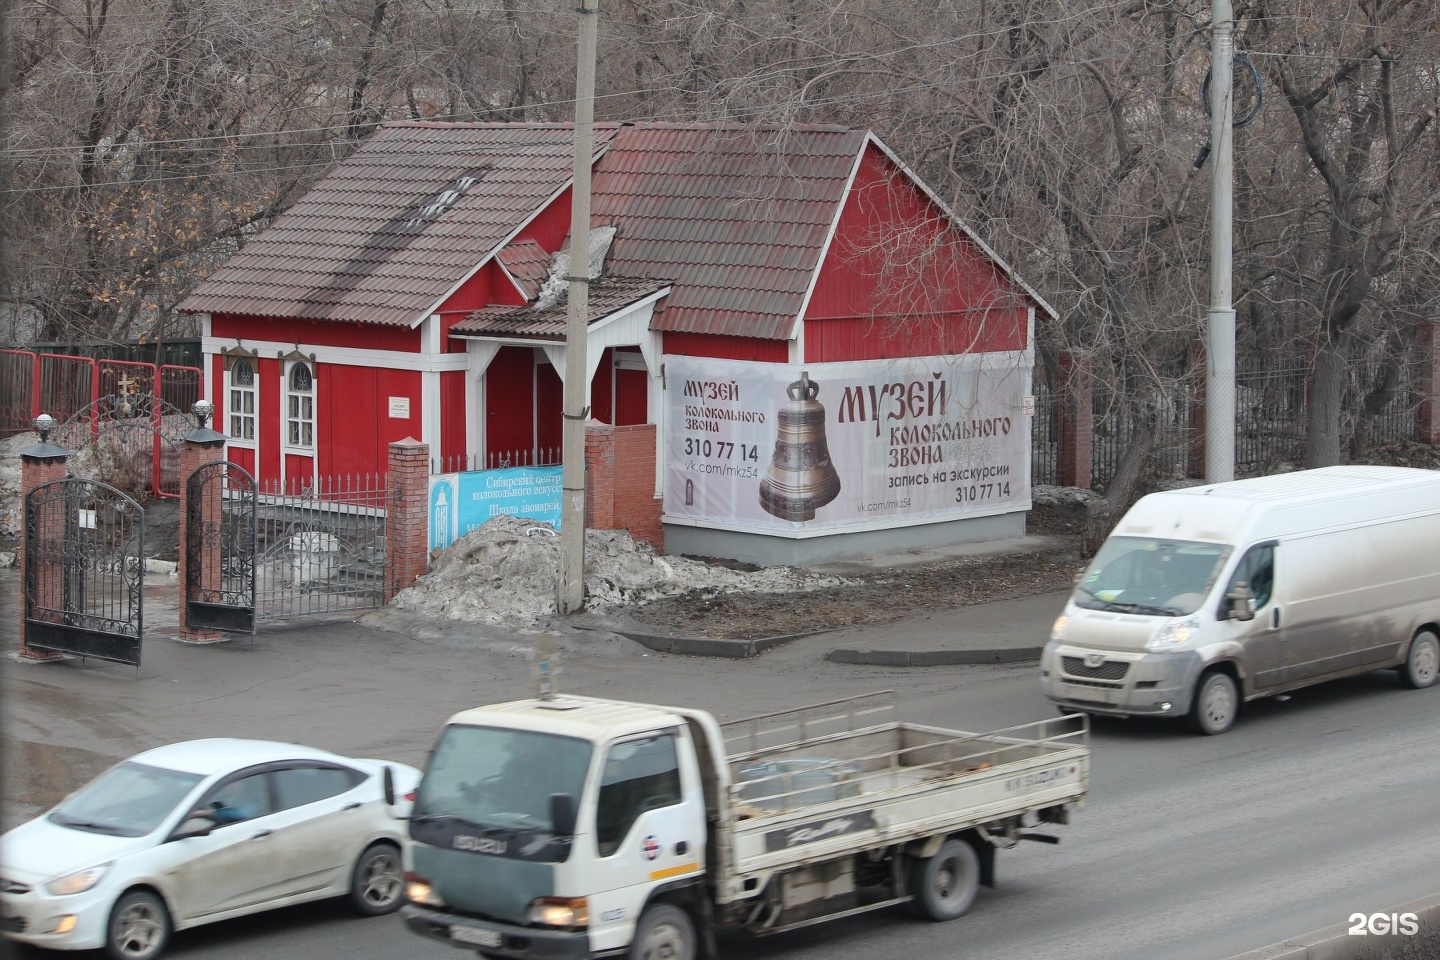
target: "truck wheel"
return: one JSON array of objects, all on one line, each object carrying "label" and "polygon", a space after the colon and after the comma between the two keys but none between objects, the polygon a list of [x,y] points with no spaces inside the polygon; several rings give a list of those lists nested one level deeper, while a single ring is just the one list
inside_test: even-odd
[{"label": "truck wheel", "polygon": [[1239,701],[1237,689],[1234,680],[1226,673],[1216,670],[1203,674],[1197,686],[1189,719],[1191,727],[1197,732],[1206,735],[1216,735],[1226,732],[1233,724],[1237,713]]},{"label": "truck wheel", "polygon": [[133,890],[120,898],[112,909],[108,923],[106,941],[104,946],[105,956],[113,960],[151,960],[161,954],[168,942],[171,932],[171,921],[165,904],[157,895],[144,890]]},{"label": "truck wheel", "polygon": [[628,954],[629,960],[694,960],[696,953],[696,938],[693,924],[688,914],[677,907],[666,904],[657,904],[646,909],[640,918]]},{"label": "truck wheel", "polygon": [[979,859],[973,847],[963,840],[951,839],[945,842],[933,857],[913,862],[910,874],[910,885],[914,900],[909,904],[912,913],[930,920],[943,921],[957,918],[967,912],[977,895],[979,879]]},{"label": "truck wheel", "polygon": [[1433,685],[1440,670],[1440,639],[1433,632],[1426,630],[1418,633],[1413,640],[1405,662],[1400,671],[1401,677],[1405,684],[1414,689],[1424,689]]}]

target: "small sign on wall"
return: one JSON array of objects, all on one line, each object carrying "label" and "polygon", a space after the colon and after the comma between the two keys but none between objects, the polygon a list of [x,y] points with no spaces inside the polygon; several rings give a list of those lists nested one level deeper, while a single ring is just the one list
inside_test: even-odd
[{"label": "small sign on wall", "polygon": [[391,419],[410,419],[410,398],[406,397],[389,396],[388,401],[388,414]]}]

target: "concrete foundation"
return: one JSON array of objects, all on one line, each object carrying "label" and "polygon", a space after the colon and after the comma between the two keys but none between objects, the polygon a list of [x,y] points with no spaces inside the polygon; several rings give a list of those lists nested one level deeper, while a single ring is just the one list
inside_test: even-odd
[{"label": "concrete foundation", "polygon": [[865,558],[870,556],[1020,537],[1024,537],[1026,511],[1013,513],[862,532],[840,532],[830,535],[799,539],[773,535],[712,529],[667,523],[664,527],[664,545],[666,554],[723,558],[765,566],[789,565],[802,566]]}]

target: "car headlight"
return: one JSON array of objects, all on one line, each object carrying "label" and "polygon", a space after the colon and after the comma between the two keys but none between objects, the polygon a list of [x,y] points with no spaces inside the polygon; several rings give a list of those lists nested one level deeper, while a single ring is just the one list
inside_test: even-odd
[{"label": "car headlight", "polygon": [[418,905],[439,908],[443,908],[447,905],[441,896],[436,892],[431,882],[426,878],[416,873],[407,872],[405,876],[406,890],[406,896],[409,901]]},{"label": "car headlight", "polygon": [[95,886],[110,867],[111,863],[105,863],[69,874],[50,881],[45,884],[46,890],[53,895],[60,896],[77,894],[88,890]]},{"label": "car headlight", "polygon": [[587,898],[542,897],[530,902],[527,912],[527,921],[534,925],[574,929],[587,926],[589,919]]},{"label": "car headlight", "polygon": [[1054,622],[1050,634],[1050,639],[1054,641],[1064,641],[1064,634],[1068,621],[1067,615],[1061,614]]},{"label": "car headlight", "polygon": [[1151,652],[1174,652],[1187,649],[1198,634],[1201,619],[1195,615],[1179,619],[1169,620],[1159,626],[1146,644],[1146,649]]}]

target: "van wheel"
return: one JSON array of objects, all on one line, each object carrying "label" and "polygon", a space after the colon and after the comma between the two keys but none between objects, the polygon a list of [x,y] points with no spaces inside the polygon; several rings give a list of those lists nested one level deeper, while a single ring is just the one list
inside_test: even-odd
[{"label": "van wheel", "polygon": [[1440,639],[1432,631],[1420,631],[1414,638],[1405,662],[1400,671],[1401,677],[1406,685],[1414,689],[1424,689],[1433,685],[1440,670]]},{"label": "van wheel", "polygon": [[693,923],[686,912],[675,906],[666,904],[657,904],[645,910],[641,916],[628,952],[628,960],[693,960],[696,956],[696,937]]},{"label": "van wheel", "polygon": [[955,919],[967,912],[976,898],[979,881],[979,859],[973,847],[963,840],[948,839],[933,857],[913,862],[910,875],[910,887],[915,899],[907,905],[915,915],[935,921],[945,921]]},{"label": "van wheel", "polygon": [[1225,732],[1233,725],[1239,705],[1238,693],[1234,680],[1226,673],[1214,670],[1203,674],[1197,686],[1189,720],[1192,730],[1205,735],[1217,735]]}]

